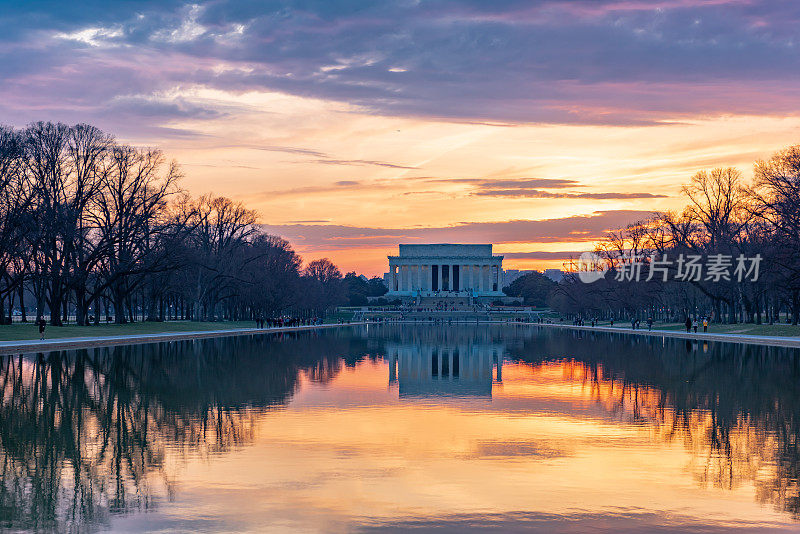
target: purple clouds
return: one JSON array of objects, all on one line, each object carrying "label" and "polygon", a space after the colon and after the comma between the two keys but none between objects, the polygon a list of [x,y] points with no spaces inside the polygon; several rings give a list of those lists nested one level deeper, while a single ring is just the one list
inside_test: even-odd
[{"label": "purple clouds", "polygon": [[359,248],[391,247],[400,242],[407,243],[457,242],[464,243],[491,243],[500,244],[525,243],[591,242],[603,237],[606,232],[652,216],[653,212],[629,210],[595,212],[589,215],[537,220],[515,220],[492,222],[462,222],[446,227],[399,228],[362,227],[328,224],[315,224],[311,222],[281,225],[263,225],[266,231],[285,237],[302,250],[347,250]]},{"label": "purple clouds", "polygon": [[195,85],[228,91],[271,91],[345,102],[379,114],[486,121],[635,125],[702,115],[737,114],[794,114],[797,108],[800,34],[800,3],[786,0],[537,1],[259,2],[217,0],[192,4],[173,2],[83,2],[75,5],[58,2],[8,2],[0,16],[0,79],[0,112],[8,121],[23,122],[46,115],[69,121],[125,116],[134,128],[153,128],[160,121],[175,117],[213,118],[227,113],[225,108],[199,105],[168,94],[173,88]]}]

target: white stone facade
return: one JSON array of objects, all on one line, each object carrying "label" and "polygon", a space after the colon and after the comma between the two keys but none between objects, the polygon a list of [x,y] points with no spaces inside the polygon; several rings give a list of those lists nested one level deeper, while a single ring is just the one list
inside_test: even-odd
[{"label": "white stone facade", "polygon": [[389,256],[389,272],[386,280],[389,290],[386,297],[501,297],[503,279],[502,256],[492,255],[492,244],[400,244],[398,256]]}]

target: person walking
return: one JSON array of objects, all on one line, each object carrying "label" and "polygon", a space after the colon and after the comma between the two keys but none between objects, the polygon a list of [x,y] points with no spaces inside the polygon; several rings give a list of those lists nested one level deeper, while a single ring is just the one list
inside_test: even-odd
[{"label": "person walking", "polygon": [[652,329],[653,322],[653,318],[651,317],[649,317],[647,321],[648,330],[651,331]]},{"label": "person walking", "polygon": [[687,316],[685,323],[686,333],[690,333],[691,329],[692,323],[691,319]]},{"label": "person walking", "polygon": [[40,340],[44,340],[45,339],[45,335],[46,321],[42,318],[41,318],[38,323],[39,330],[40,336]]},{"label": "person walking", "polygon": [[707,332],[708,324],[708,319],[709,318],[705,317],[703,319],[703,331],[704,333]]},{"label": "person walking", "polygon": [[696,318],[693,322],[693,325],[694,333],[697,333],[698,327],[698,321]]}]

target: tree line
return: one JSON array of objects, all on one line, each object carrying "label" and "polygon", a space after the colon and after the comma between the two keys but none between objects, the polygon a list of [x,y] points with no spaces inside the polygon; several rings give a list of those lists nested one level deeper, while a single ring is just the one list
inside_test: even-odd
[{"label": "tree line", "polygon": [[33,355],[0,356],[0,503],[3,529],[57,532],[93,532],[108,524],[110,516],[154,507],[177,489],[178,471],[189,455],[206,458],[253,443],[255,421],[274,406],[285,406],[300,387],[300,379],[324,384],[334,379],[345,367],[367,359],[376,360],[365,339],[336,333],[299,335],[291,332],[279,335],[281,342],[265,344],[249,336],[210,340],[84,349]]},{"label": "tree line", "polygon": [[240,202],[211,194],[193,198],[180,185],[182,174],[177,162],[169,161],[160,150],[126,145],[92,125],[37,122],[20,129],[0,126],[0,324],[10,324],[15,305],[27,321],[26,294],[33,297],[37,322],[47,314],[52,325],[59,326],[73,313],[79,326],[109,320],[119,323],[141,320],[241,320],[289,313],[296,316],[319,316],[332,307],[352,300],[351,283],[346,283],[340,270],[328,259],[314,260],[304,267],[302,259],[283,238],[265,233],[257,223],[259,215]]},{"label": "tree line", "polygon": [[[688,202],[681,211],[656,213],[651,217],[611,232],[599,243],[594,252],[608,272],[598,281],[588,284],[581,281],[579,262],[569,261],[566,278],[555,288],[550,297],[550,305],[559,312],[574,316],[606,318],[645,318],[675,320],[703,316],[718,322],[775,323],[783,316],[795,326],[800,319],[800,146],[793,146],[775,153],[771,158],[754,163],[754,179],[748,182],[737,168],[720,168],[696,173],[681,190]],[[730,271],[720,277],[710,271],[687,277],[685,260],[694,256],[726,263]],[[757,276],[736,276],[737,258],[757,259]],[[638,281],[629,276],[631,258],[643,274]],[[651,277],[647,273],[659,265],[658,276]],[[664,262],[665,258],[681,261]]]}]

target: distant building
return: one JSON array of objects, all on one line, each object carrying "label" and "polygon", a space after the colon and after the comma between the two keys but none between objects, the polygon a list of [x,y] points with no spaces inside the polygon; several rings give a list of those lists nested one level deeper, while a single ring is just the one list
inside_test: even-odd
[{"label": "distant building", "polygon": [[507,287],[516,280],[521,277],[529,274],[535,271],[531,270],[522,270],[510,269],[504,271],[503,282],[502,287]]},{"label": "distant building", "polygon": [[503,257],[492,255],[492,244],[399,244],[399,255],[388,257],[390,269],[386,276],[389,291],[385,297],[502,297],[503,272],[502,267]]},{"label": "distant building", "polygon": [[544,276],[557,283],[561,282],[564,278],[564,272],[559,269],[546,269],[542,272]]}]

